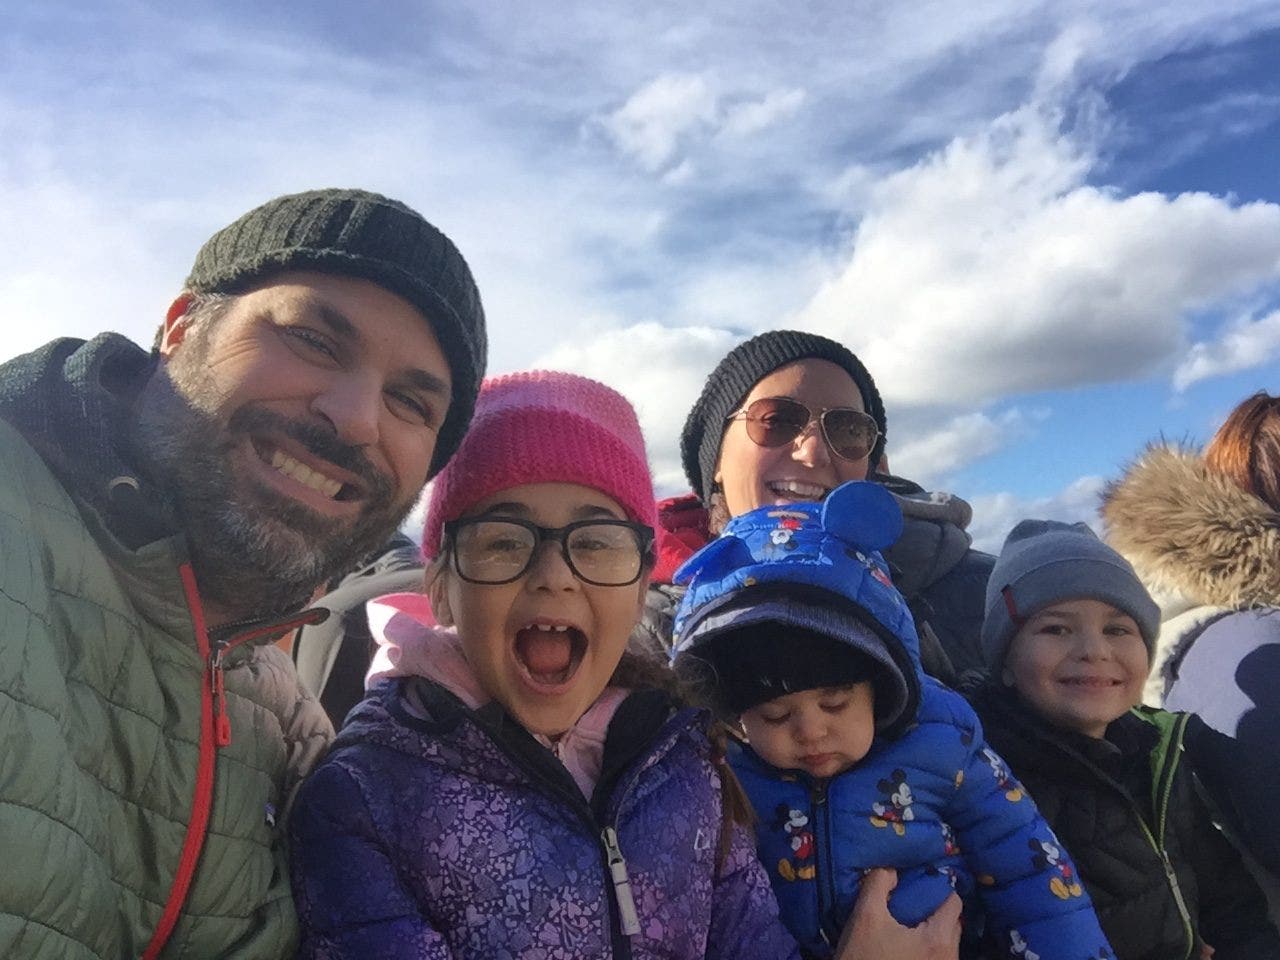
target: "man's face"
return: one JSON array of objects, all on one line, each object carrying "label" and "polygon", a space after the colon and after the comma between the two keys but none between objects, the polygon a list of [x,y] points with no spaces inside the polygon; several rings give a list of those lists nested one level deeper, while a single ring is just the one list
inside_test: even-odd
[{"label": "man's face", "polygon": [[[231,301],[221,314],[189,323],[181,316],[169,319],[161,348],[166,362],[140,399],[138,444],[145,461],[168,483],[181,511],[203,589],[216,600],[259,604],[298,599],[385,541],[409,511],[423,485],[450,399],[450,371],[439,344],[424,316],[408,302],[369,281],[319,273],[287,272]],[[252,600],[244,593],[255,580],[261,584]]]}]

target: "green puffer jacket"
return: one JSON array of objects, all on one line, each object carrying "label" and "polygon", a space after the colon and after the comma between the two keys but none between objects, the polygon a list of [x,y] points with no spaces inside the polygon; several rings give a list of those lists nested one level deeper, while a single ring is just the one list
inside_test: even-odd
[{"label": "green puffer jacket", "polygon": [[[254,643],[279,632],[264,624],[238,627],[234,635],[204,636],[195,582],[161,494],[130,473],[117,447],[128,416],[128,396],[150,369],[149,355],[122,338],[108,334],[89,343],[63,340],[0,367],[0,949],[0,957],[39,960],[156,956],[147,949],[167,910],[175,924],[160,957],[288,959],[294,951],[296,926],[283,846],[282,817],[294,789],[323,752],[333,732],[318,704],[299,686],[289,657],[274,646]],[[174,885],[184,863],[194,863],[185,905]],[[201,811],[208,811],[207,832],[200,829]]]}]

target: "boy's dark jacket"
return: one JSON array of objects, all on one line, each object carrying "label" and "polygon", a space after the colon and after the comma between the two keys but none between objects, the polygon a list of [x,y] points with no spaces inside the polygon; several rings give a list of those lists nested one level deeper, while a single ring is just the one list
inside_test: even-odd
[{"label": "boy's dark jacket", "polygon": [[[915,924],[929,916],[955,887],[963,894],[977,890],[989,934],[1012,955],[1023,949],[1043,959],[1105,957],[1106,942],[1072,866],[1029,797],[983,740],[981,725],[963,697],[923,676],[911,611],[890,581],[878,550],[900,530],[900,519],[890,494],[872,483],[847,483],[821,503],[762,509],[732,519],[720,538],[685,564],[676,580],[691,582],[677,620],[676,666],[708,656],[732,656],[733,632],[701,634],[700,628],[763,591],[767,597],[781,586],[821,601],[823,584],[829,604],[855,615],[874,631],[910,675],[907,724],[899,737],[879,733],[870,753],[857,766],[829,780],[813,782],[802,773],[776,770],[745,748],[732,761],[757,813],[757,845],[789,927],[810,954],[829,957],[856,898],[863,869],[890,865],[900,872],[889,910],[903,923]],[[786,627],[779,627],[779,642],[786,643]]]},{"label": "boy's dark jacket", "polygon": [[1075,860],[1118,960],[1163,960],[1199,957],[1203,942],[1214,947],[1214,960],[1280,957],[1280,938],[1267,920],[1265,902],[1235,851],[1214,826],[1198,794],[1181,746],[1189,715],[1141,708],[1110,724],[1105,742],[1060,730],[1040,719],[1010,689],[988,682],[969,693],[991,742],[1029,791]]}]

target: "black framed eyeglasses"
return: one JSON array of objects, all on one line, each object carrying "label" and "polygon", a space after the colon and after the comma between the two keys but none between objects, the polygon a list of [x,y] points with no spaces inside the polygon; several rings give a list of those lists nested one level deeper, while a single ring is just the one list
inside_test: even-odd
[{"label": "black framed eyeglasses", "polygon": [[639,579],[650,556],[655,535],[650,526],[623,520],[591,520],[577,521],[558,528],[547,528],[523,519],[480,516],[449,521],[444,524],[445,544],[452,554],[454,569],[463,580],[479,584],[495,585],[509,583],[522,577],[532,565],[541,544],[548,541],[558,541],[564,561],[579,580],[595,586],[626,586]]},{"label": "black framed eyeglasses", "polygon": [[771,397],[758,399],[726,418],[726,422],[738,419],[745,419],[747,435],[751,441],[761,447],[774,448],[793,442],[817,419],[824,440],[833,454],[845,460],[858,461],[869,456],[881,434],[875,419],[864,412],[850,407],[833,407],[814,413],[807,405],[788,397]]}]

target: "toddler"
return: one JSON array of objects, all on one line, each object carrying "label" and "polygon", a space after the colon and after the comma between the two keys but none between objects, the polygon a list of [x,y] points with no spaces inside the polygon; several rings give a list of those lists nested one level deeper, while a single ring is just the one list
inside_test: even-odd
[{"label": "toddler", "polygon": [[676,579],[689,585],[676,622],[676,670],[709,692],[720,711],[740,717],[749,743],[733,755],[733,764],[757,814],[757,843],[788,926],[810,956],[831,956],[867,868],[889,865],[900,873],[889,909],[903,924],[916,924],[955,889],[970,902],[973,925],[1000,956],[1080,959],[1106,957],[1108,946],[1073,867],[1030,798],[984,741],[979,723],[963,698],[922,674],[911,613],[890,579],[879,554],[900,532],[903,519],[891,495],[876,484],[852,481],[837,488],[822,502],[760,508],[730,520],[721,536],[684,564]]},{"label": "toddler", "polygon": [[1181,747],[1190,715],[1139,707],[1161,614],[1128,562],[1099,540],[1086,525],[1025,519],[1009,535],[989,581],[982,644],[991,679],[970,694],[990,740],[1032,792],[1049,822],[1071,851],[1118,960],[1161,960],[1172,957],[1256,958],[1280,956],[1280,938],[1266,918],[1264,899],[1234,849],[1213,826]]}]

